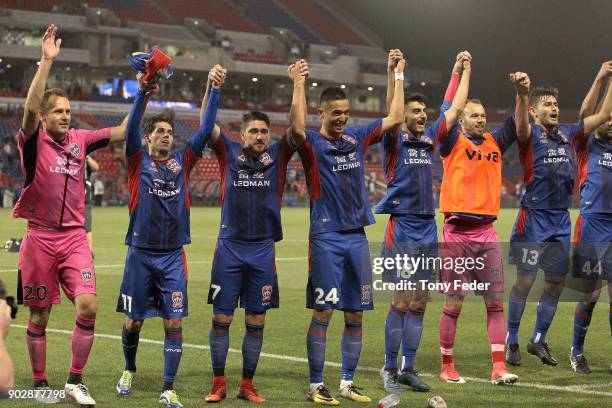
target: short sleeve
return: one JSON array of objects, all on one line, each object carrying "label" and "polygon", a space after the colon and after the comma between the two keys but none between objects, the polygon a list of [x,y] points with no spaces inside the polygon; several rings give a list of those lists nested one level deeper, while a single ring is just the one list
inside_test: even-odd
[{"label": "short sleeve", "polygon": [[364,150],[369,146],[376,143],[380,142],[382,137],[381,131],[382,125],[382,119],[378,119],[362,125],[352,126],[346,129],[346,133],[351,135],[355,137]]},{"label": "short sleeve", "polygon": [[448,132],[446,118],[446,117],[442,111],[436,120],[426,131],[426,135],[437,145],[441,140],[447,136]]},{"label": "short sleeve", "polygon": [[76,130],[77,137],[83,140],[83,142],[86,148],[86,155],[100,148],[107,146],[110,140],[111,130],[110,128],[104,128],[102,129],[94,130],[90,130],[82,129]]},{"label": "short sleeve", "polygon": [[223,156],[227,157],[227,156],[232,145],[238,145],[238,143],[233,141],[222,132],[221,132],[214,145],[210,146],[215,153],[218,158]]},{"label": "short sleeve", "polygon": [[583,139],[585,135],[584,130],[584,121],[582,120],[575,124],[567,125],[569,128],[568,134],[569,140],[570,142],[575,139]]},{"label": "short sleeve", "polygon": [[516,124],[515,121],[514,114],[513,114],[497,128],[491,132],[497,143],[502,153],[509,148],[512,144],[517,138]]},{"label": "short sleeve", "polygon": [[459,125],[455,124],[454,126],[443,135],[439,134],[441,136],[434,139],[439,150],[440,156],[445,157],[449,155],[456,143],[459,135],[460,129]]}]

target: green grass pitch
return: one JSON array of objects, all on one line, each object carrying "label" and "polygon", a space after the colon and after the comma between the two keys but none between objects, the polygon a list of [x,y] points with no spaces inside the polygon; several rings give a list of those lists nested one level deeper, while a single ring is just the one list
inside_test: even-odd
[{"label": "green grass pitch", "polygon": [[[587,376],[579,376],[570,371],[568,358],[573,324],[574,302],[561,303],[548,336],[549,344],[561,363],[556,367],[544,366],[524,349],[535,320],[535,303],[528,303],[520,333],[524,365],[513,370],[519,377],[519,383],[511,388],[487,384],[491,368],[483,302],[476,298],[466,303],[459,321],[455,351],[457,370],[469,380],[465,385],[441,383],[437,378],[439,367],[438,324],[442,303],[438,300],[429,305],[425,316],[423,337],[415,364],[434,389],[426,394],[405,391],[402,395],[402,406],[425,406],[429,395],[442,395],[450,407],[583,407],[587,405],[610,406],[612,399],[612,375],[608,371],[612,358],[612,346],[608,321],[607,295],[603,295],[595,311],[586,343],[586,350],[593,373]],[[85,373],[85,379],[99,407],[157,407],[163,363],[162,347],[163,333],[161,319],[150,319],[145,323],[141,336],[139,349],[137,381],[131,395],[123,400],[116,396],[114,388],[123,368],[123,358],[119,336],[124,316],[114,311],[126,252],[123,242],[128,220],[127,208],[94,208],[94,240],[98,289],[97,337]],[[308,208],[283,209],[284,240],[277,245],[277,263],[282,307],[267,314],[263,353],[254,382],[271,407],[313,406],[305,400],[308,383],[305,336],[312,313],[304,308],[307,277]],[[184,321],[184,353],[175,386],[185,407],[204,406],[203,396],[208,390],[213,376],[207,347],[212,308],[206,304],[211,264],[220,214],[220,208],[193,208],[191,217],[192,245],[188,245],[190,316]],[[365,314],[363,349],[355,381],[375,402],[385,395],[377,372],[384,362],[384,324],[389,298],[389,293],[376,293],[376,309]],[[63,388],[70,361],[70,332],[74,324],[74,308],[64,297],[63,303],[53,309],[49,327],[58,331],[48,331],[47,372],[52,388]],[[8,347],[16,366],[16,388],[31,387],[30,372],[24,336],[28,313],[22,307],[8,339]],[[227,378],[229,395],[222,405],[247,405],[233,396],[241,375],[242,358],[239,352],[244,331],[243,312],[237,311],[230,335],[232,352],[228,356]],[[336,313],[329,328],[326,359],[331,363],[325,370],[326,385],[334,391],[339,383],[340,341],[342,329],[342,315]],[[0,257],[0,276],[14,293],[16,281],[17,254],[1,252]],[[24,220],[11,220],[9,211],[1,209],[0,240],[22,236],[25,226]],[[502,241],[507,241],[517,210],[503,210],[495,225]],[[365,229],[371,242],[381,242],[387,218],[379,215],[376,224]],[[24,401],[1,401],[0,407],[22,407],[35,405]],[[342,401],[340,406],[358,406],[358,403]]]}]

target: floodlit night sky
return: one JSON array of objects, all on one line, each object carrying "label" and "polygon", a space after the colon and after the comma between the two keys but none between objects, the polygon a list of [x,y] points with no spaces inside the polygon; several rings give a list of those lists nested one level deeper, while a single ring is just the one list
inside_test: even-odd
[{"label": "floodlit night sky", "polygon": [[512,86],[507,77],[509,72],[519,70],[529,72],[533,85],[553,85],[560,89],[560,109],[578,109],[603,61],[612,59],[612,0],[506,0],[337,0],[336,4],[345,8],[382,38],[386,49],[401,48],[408,62],[420,67],[441,69],[445,73],[450,70],[454,57],[459,50],[468,49],[473,55],[471,97],[479,98],[490,107],[510,107],[514,104]]}]

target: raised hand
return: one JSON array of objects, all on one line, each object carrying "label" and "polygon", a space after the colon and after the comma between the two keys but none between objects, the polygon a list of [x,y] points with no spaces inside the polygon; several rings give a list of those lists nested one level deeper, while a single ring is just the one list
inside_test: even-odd
[{"label": "raised hand", "polygon": [[389,51],[388,58],[388,71],[392,72],[395,68],[396,67],[399,60],[403,58],[403,54],[401,50],[397,49],[392,49]]},{"label": "raised hand", "polygon": [[530,86],[530,80],[527,73],[521,72],[510,73],[509,77],[516,89],[518,94],[524,96],[529,94]]},{"label": "raised hand", "polygon": [[309,74],[309,70],[307,62],[303,58],[294,63],[289,65],[287,72],[290,79],[295,83],[304,83]]},{"label": "raised hand", "polygon": [[51,24],[47,29],[44,34],[42,38],[42,51],[44,59],[53,60],[59,55],[62,39],[56,39],[57,29],[57,25]]},{"label": "raised hand", "polygon": [[160,75],[154,76],[151,80],[147,81],[143,80],[145,74],[139,71],[136,76],[139,86],[139,88],[145,91],[147,95],[145,95],[147,99],[159,93],[160,88],[159,83],[161,77]]},{"label": "raised hand", "polygon": [[471,55],[468,51],[462,51],[457,54],[455,63],[453,67],[453,72],[458,74],[462,72],[463,66],[463,61],[469,61],[470,63],[472,58]]},{"label": "raised hand", "polygon": [[602,65],[597,75],[598,80],[599,79],[603,79],[612,75],[612,61],[607,61],[602,64]]},{"label": "raised hand", "polygon": [[401,58],[402,59],[399,59],[394,69],[394,72],[397,73],[403,73],[405,67],[405,63],[406,63],[405,59]]},{"label": "raised hand", "polygon": [[224,82],[227,74],[227,70],[220,65],[216,63],[209,72],[208,79],[216,88],[220,88]]}]

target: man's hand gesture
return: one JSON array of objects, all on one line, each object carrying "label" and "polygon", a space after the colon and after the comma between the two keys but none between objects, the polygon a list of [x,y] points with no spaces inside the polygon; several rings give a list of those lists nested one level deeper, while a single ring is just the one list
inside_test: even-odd
[{"label": "man's hand gesture", "polygon": [[47,29],[45,33],[42,38],[42,47],[43,59],[53,60],[57,57],[59,53],[62,40],[60,39],[56,39],[57,25],[51,24]]},{"label": "man's hand gesture", "polygon": [[209,72],[208,77],[208,81],[216,88],[220,88],[224,82],[227,74],[227,70],[220,65],[216,63]]},{"label": "man's hand gesture", "polygon": [[456,61],[453,67],[453,72],[457,74],[461,74],[463,67],[465,61],[471,62],[472,56],[471,58],[471,54],[467,51],[462,51],[458,53],[456,57]]},{"label": "man's hand gesture", "polygon": [[403,59],[403,54],[401,50],[397,49],[392,49],[389,51],[388,58],[388,70],[389,72],[393,72],[398,64],[399,60]]},{"label": "man's hand gesture", "polygon": [[305,83],[306,79],[309,74],[309,68],[307,62],[303,59],[302,59],[288,66],[287,72],[289,77],[293,82],[295,84],[301,83]]},{"label": "man's hand gesture", "polygon": [[612,61],[607,61],[602,64],[602,65],[597,75],[597,79],[603,79],[607,77],[612,76]]},{"label": "man's hand gesture", "polygon": [[517,91],[517,95],[526,96],[529,94],[530,86],[530,80],[527,73],[521,72],[510,73],[510,79],[514,85]]}]

